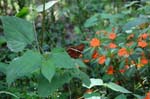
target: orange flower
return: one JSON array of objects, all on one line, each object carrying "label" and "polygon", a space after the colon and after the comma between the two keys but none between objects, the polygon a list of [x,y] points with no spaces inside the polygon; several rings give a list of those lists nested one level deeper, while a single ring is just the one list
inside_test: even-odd
[{"label": "orange flower", "polygon": [[144,39],[146,39],[148,36],[148,34],[144,33],[143,35],[142,33],[140,37]]},{"label": "orange flower", "polygon": [[117,44],[111,43],[109,44],[109,48],[116,48],[118,46],[116,45]]},{"label": "orange flower", "polygon": [[128,52],[127,52],[126,48],[121,48],[118,52],[118,56],[124,56],[124,55],[128,56]]},{"label": "orange flower", "polygon": [[146,97],[143,99],[150,99],[150,92],[148,92],[147,94],[146,92]]},{"label": "orange flower", "polygon": [[112,75],[114,72],[113,66],[109,66],[108,71],[107,69],[107,74],[108,74]]},{"label": "orange flower", "polygon": [[110,39],[113,40],[116,38],[116,34],[114,33],[110,33],[109,36]]},{"label": "orange flower", "polygon": [[139,41],[138,44],[138,46],[143,48],[147,46],[147,42],[143,41]]},{"label": "orange flower", "polygon": [[99,59],[98,63],[100,64],[104,64],[105,60],[106,62],[106,58],[103,54],[103,56],[100,56]]},{"label": "orange flower", "polygon": [[100,42],[99,39],[95,38],[93,38],[90,42],[90,46],[92,47],[96,47],[100,46]]},{"label": "orange flower", "polygon": [[92,58],[95,59],[99,57],[99,53],[95,50],[93,54],[92,53]]},{"label": "orange flower", "polygon": [[145,65],[148,64],[148,60],[146,58],[142,58],[141,60],[141,64]]}]

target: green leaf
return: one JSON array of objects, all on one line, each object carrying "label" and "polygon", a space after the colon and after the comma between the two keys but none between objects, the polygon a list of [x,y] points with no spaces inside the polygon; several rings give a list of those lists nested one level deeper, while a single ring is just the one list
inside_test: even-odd
[{"label": "green leaf", "polygon": [[5,75],[6,73],[6,69],[7,71],[8,64],[2,63],[0,61],[0,72],[4,73]]},{"label": "green leaf", "polygon": [[79,78],[85,85],[90,86],[90,82],[91,83],[88,75],[85,73],[76,68],[75,68],[71,70],[70,71],[70,75],[71,73],[72,77]]},{"label": "green leaf", "polygon": [[9,85],[15,80],[24,76],[26,76],[30,75],[37,70],[38,70],[40,65],[41,65],[41,55],[37,52],[35,52],[30,50],[26,52],[25,52],[23,56],[16,58],[10,63],[7,69],[7,73],[6,78],[7,82]]},{"label": "green leaf", "polygon": [[135,75],[136,69],[135,65],[133,65],[128,69],[126,70],[125,75],[127,77],[133,77],[134,73]]},{"label": "green leaf", "polygon": [[87,99],[108,99],[100,96],[92,96],[88,98],[84,98]]},{"label": "green leaf", "polygon": [[17,17],[21,17],[22,18],[26,16],[28,13],[29,15],[29,8],[27,7],[23,7],[16,15]]},{"label": "green leaf", "polygon": [[[86,99],[92,99],[92,97],[99,97],[101,95],[98,93],[94,92],[89,94],[87,93],[86,93],[82,96]],[[100,97],[99,99],[101,99]]]},{"label": "green leaf", "polygon": [[135,18],[134,20],[130,21],[123,26],[123,29],[124,31],[129,30],[133,27],[135,27],[141,25],[141,24],[149,22],[149,19],[147,18],[141,17],[139,18]]},{"label": "green leaf", "polygon": [[107,67],[110,63],[111,59],[108,57],[105,62],[105,64]]},{"label": "green leaf", "polygon": [[72,68],[76,67],[75,63],[74,62],[70,56],[69,57],[68,53],[60,51],[61,52],[55,52],[53,50],[50,56],[51,59],[54,63],[56,67],[61,68]]},{"label": "green leaf", "polygon": [[127,97],[123,94],[119,95],[114,99],[127,99]]},{"label": "green leaf", "polygon": [[[59,1],[57,0],[52,0],[54,1],[50,1],[46,3],[45,4],[45,10],[49,9],[50,8]],[[43,5],[40,5],[35,9],[39,12],[43,12]]]},{"label": "green leaf", "polygon": [[51,80],[55,73],[55,69],[56,69],[54,64],[53,61],[52,61],[49,59],[46,60],[46,58],[42,63],[41,71],[44,77],[50,82],[51,82]]},{"label": "green leaf", "polygon": [[27,44],[31,44],[32,42],[32,40],[33,42],[35,38],[34,37],[34,32],[33,27],[31,23],[25,20],[12,16],[4,16],[0,17],[2,21],[4,31],[5,37],[7,41],[7,45],[10,50],[14,52],[18,52],[23,50],[27,45]]},{"label": "green leaf", "polygon": [[141,1],[133,1],[127,4],[125,4],[125,8],[127,8],[139,3]]},{"label": "green leaf", "polygon": [[6,38],[5,40],[4,36],[0,36],[0,46],[5,43],[6,43]]},{"label": "green leaf", "polygon": [[125,59],[123,59],[119,65],[119,69],[124,69],[125,65]]},{"label": "green leaf", "polygon": [[140,99],[144,99],[145,96],[141,96],[136,94],[132,94],[137,98]]},{"label": "green leaf", "polygon": [[72,76],[67,72],[63,72],[65,73],[56,73],[54,77],[52,79],[50,83],[47,79],[43,78],[45,77],[40,77],[39,81],[38,90],[38,94],[42,97],[46,97],[50,95],[55,92],[58,88],[62,87],[64,84],[69,82],[72,78]]},{"label": "green leaf", "polygon": [[65,71],[60,71],[56,73],[55,74],[50,83],[47,79],[43,78],[45,77],[40,77],[39,81],[38,90],[39,95],[43,97],[46,97],[52,94],[57,90],[62,87],[65,83],[69,83],[69,81],[73,78],[77,78],[81,79],[84,83],[89,84],[90,82],[88,76],[84,73],[78,69],[74,68],[75,69],[63,70]]},{"label": "green leaf", "polygon": [[86,84],[83,84],[83,86],[90,89],[91,88],[95,86],[102,86],[103,84],[103,80],[102,79],[98,79],[92,78],[90,79],[91,83],[88,87]]},{"label": "green leaf", "polygon": [[84,22],[84,27],[88,28],[89,27],[95,26],[98,22],[98,17],[97,19],[98,14],[95,15],[86,20],[85,24]]},{"label": "green leaf", "polygon": [[104,84],[109,88],[115,91],[117,91],[123,93],[131,93],[131,92],[124,88],[114,83],[111,82]]},{"label": "green leaf", "polygon": [[82,61],[81,59],[73,59],[74,62],[76,66],[82,67],[85,68],[86,66]]}]

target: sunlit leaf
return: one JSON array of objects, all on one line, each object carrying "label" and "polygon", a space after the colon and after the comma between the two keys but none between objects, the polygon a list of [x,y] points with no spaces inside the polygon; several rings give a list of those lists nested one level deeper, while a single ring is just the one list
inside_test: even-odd
[{"label": "sunlit leaf", "polygon": [[[45,4],[45,10],[49,9],[50,8],[59,1],[57,0],[52,0],[54,1],[50,1],[46,3]],[[36,9],[38,12],[42,12],[43,10],[43,5],[39,5]]]},{"label": "sunlit leaf", "polygon": [[131,92],[124,88],[114,83],[110,82],[109,83],[105,83],[106,86],[111,89],[115,91],[117,91],[123,93],[131,93]]},{"label": "sunlit leaf", "polygon": [[98,79],[92,78],[90,79],[91,83],[89,86],[88,86],[84,84],[82,85],[85,87],[90,89],[91,88],[95,86],[102,86],[103,84],[103,80],[102,79]]}]

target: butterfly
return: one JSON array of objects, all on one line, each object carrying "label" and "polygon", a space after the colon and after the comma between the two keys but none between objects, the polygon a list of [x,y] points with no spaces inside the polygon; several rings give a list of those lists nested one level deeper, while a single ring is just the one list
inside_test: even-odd
[{"label": "butterfly", "polygon": [[82,54],[83,49],[84,51],[85,45],[83,44],[79,44],[81,45],[74,46],[67,48],[66,52],[67,50],[67,53],[71,56],[69,57],[75,58],[75,59],[80,57]]}]

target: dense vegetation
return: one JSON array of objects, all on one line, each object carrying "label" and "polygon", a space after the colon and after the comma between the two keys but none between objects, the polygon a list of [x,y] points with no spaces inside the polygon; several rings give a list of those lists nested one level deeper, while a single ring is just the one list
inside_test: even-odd
[{"label": "dense vegetation", "polygon": [[0,73],[0,99],[150,99],[150,0],[73,0],[0,0]]}]

